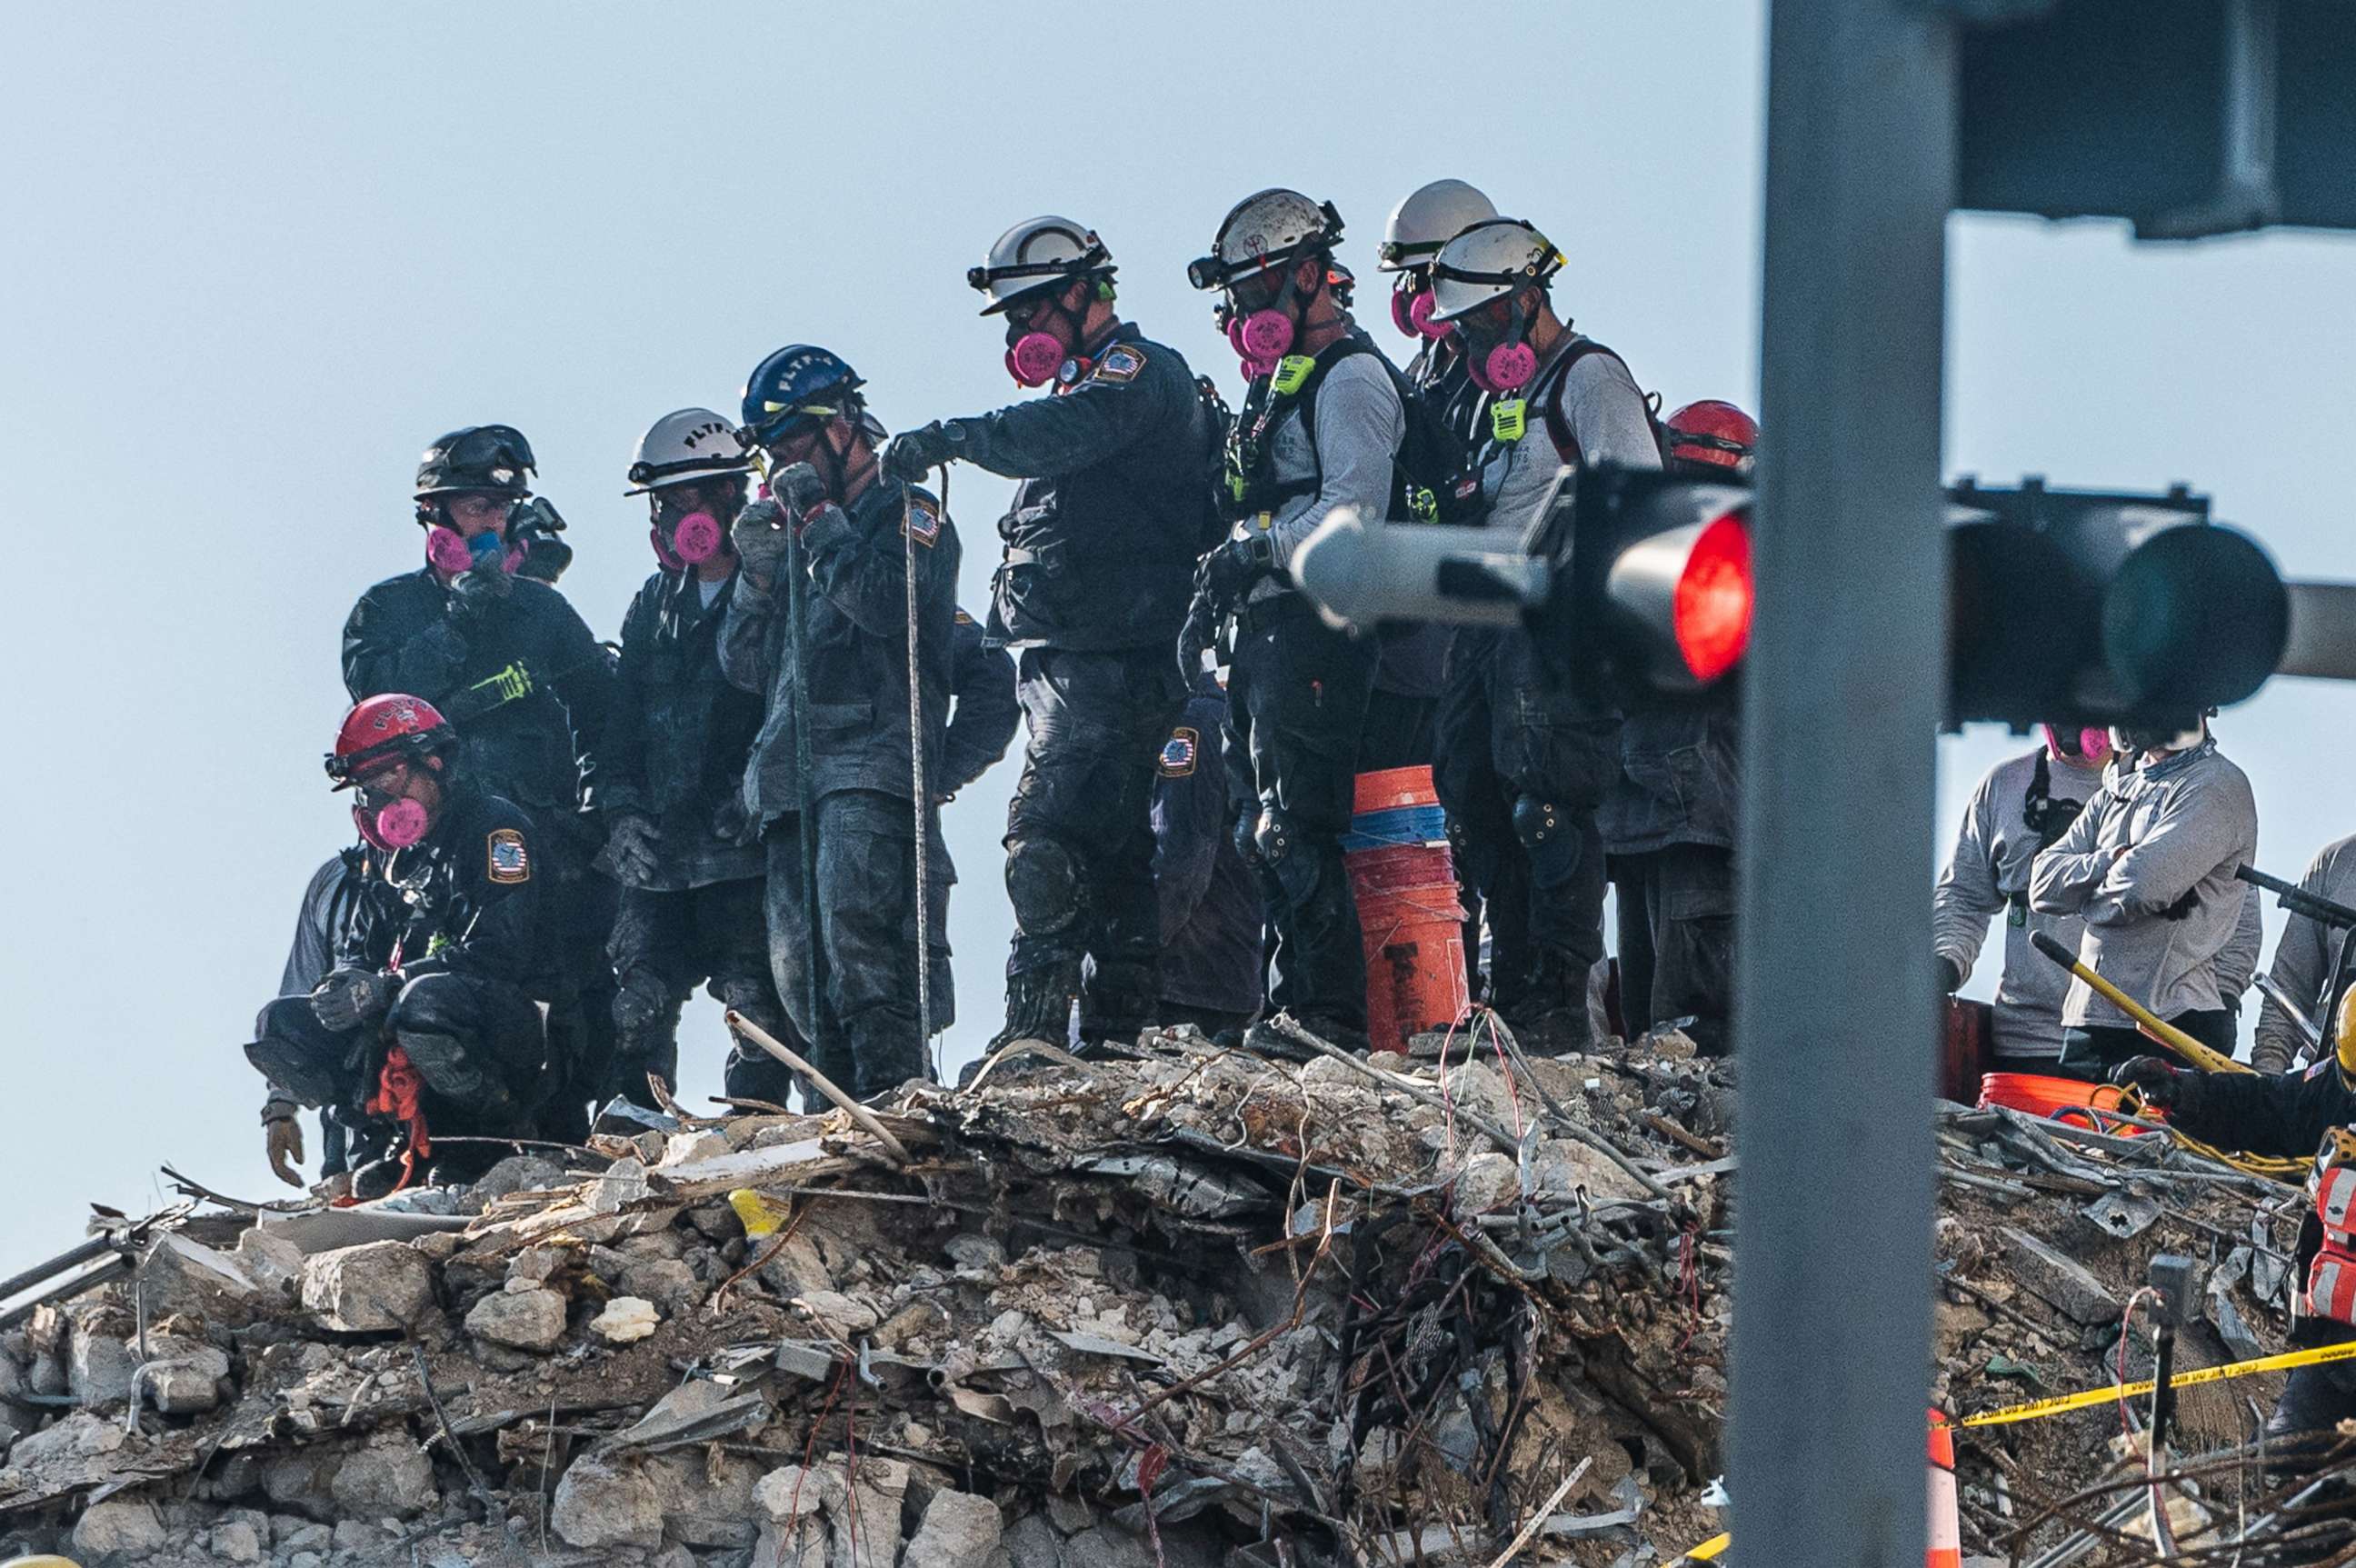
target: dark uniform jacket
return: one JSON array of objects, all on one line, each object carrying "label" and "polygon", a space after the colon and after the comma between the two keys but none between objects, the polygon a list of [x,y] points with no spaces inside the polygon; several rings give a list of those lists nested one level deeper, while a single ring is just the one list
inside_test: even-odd
[{"label": "dark uniform jacket", "polygon": [[[1435,422],[1459,438],[1467,461],[1477,446],[1472,433],[1485,408],[1481,391],[1472,382],[1462,354],[1453,347],[1454,338],[1424,339],[1403,374]],[[1405,623],[1382,627],[1375,689],[1413,698],[1438,699],[1444,690],[1446,657],[1454,628],[1436,623]]]},{"label": "dark uniform jacket", "polygon": [[1162,997],[1189,1006],[1242,1015],[1252,1014],[1261,1000],[1262,898],[1255,875],[1235,847],[1222,736],[1228,699],[1205,671],[1159,759],[1151,811],[1156,843],[1154,867],[1161,930],[1160,992]]},{"label": "dark uniform jacket", "polygon": [[1739,800],[1740,738],[1736,714],[1706,709],[1655,709],[1640,706],[1627,714],[1620,736],[1621,769],[1599,811],[1599,824],[1609,854],[1634,855],[1679,843],[1733,848]]},{"label": "dark uniform jacket", "polygon": [[796,766],[795,641],[789,623],[787,585],[780,580],[765,589],[746,578],[736,584],[720,631],[719,665],[732,683],[765,697],[765,714],[744,776],[744,803],[752,821],[762,824],[833,792],[868,789],[912,799],[904,510],[912,498],[918,578],[920,645],[928,784],[945,779],[942,720],[948,704],[954,650],[955,595],[960,552],[955,529],[933,496],[879,478],[845,509],[827,508],[807,525],[809,696],[813,778],[800,779]]},{"label": "dark uniform jacket", "polygon": [[558,591],[535,580],[516,578],[507,597],[488,604],[477,617],[452,614],[456,601],[429,567],[380,583],[363,595],[348,619],[342,639],[342,671],[352,699],[399,692],[423,698],[443,712],[459,732],[459,770],[480,787],[541,812],[552,822],[589,800],[579,760],[594,750],[605,722],[613,681],[609,659],[578,615]]},{"label": "dark uniform jacket", "polygon": [[997,643],[1083,650],[1167,648],[1173,643],[1190,598],[1194,561],[1217,540],[1207,506],[1213,436],[1191,371],[1180,354],[1125,324],[1118,328],[1085,371],[1070,360],[1075,380],[1057,382],[1056,392],[954,423],[963,436],[963,456],[992,472],[1023,480],[999,530],[1007,550],[993,581],[990,634]]},{"label": "dark uniform jacket", "polygon": [[[2356,1128],[2356,1094],[2342,1080],[2336,1058],[2328,1056],[2297,1076],[2263,1073],[2201,1073],[2168,1116],[2170,1123],[2193,1137],[2220,1147],[2257,1155],[2293,1158],[2318,1155],[2333,1129]],[[2323,1241],[2322,1225],[2311,1196],[2304,1202],[2302,1225],[2295,1256],[2293,1295],[2295,1303],[2303,1303],[2308,1271]],[[2355,1331],[2346,1325],[2294,1313],[2294,1340],[2308,1344],[2345,1340]]]},{"label": "dark uniform jacket", "polygon": [[741,795],[744,767],[763,719],[762,700],[724,677],[719,660],[720,630],[742,574],[725,580],[708,607],[694,573],[658,572],[648,578],[624,618],[614,709],[592,759],[599,805],[606,814],[637,813],[650,819],[657,828],[659,869],[649,886],[659,888],[691,887],[762,874],[762,854],[744,821]]},{"label": "dark uniform jacket", "polygon": [[982,628],[961,608],[955,615],[952,687],[955,706],[946,728],[941,778],[932,780],[936,795],[953,796],[970,785],[1004,757],[1021,720],[1014,661],[1002,649],[989,645]]},{"label": "dark uniform jacket", "polygon": [[543,950],[540,850],[531,819],[514,803],[462,782],[454,783],[440,820],[422,843],[380,858],[376,875],[359,884],[355,909],[337,940],[337,966],[381,972],[395,967],[408,979],[443,972],[507,983],[542,1001],[551,999],[552,969]]}]

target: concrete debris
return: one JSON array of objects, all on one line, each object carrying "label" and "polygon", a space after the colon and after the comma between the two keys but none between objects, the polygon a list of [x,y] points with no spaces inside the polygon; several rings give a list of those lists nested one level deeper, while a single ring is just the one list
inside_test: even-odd
[{"label": "concrete debris", "polygon": [[[1721,1529],[1730,1252],[1732,1069],[1680,1048],[1530,1061],[1485,1025],[1363,1073],[1324,1056],[1303,1064],[1215,1047],[1194,1033],[1146,1032],[1132,1060],[1021,1068],[968,1093],[913,1085],[877,1116],[911,1157],[905,1167],[841,1115],[609,1121],[588,1151],[506,1158],[471,1188],[406,1193],[407,1208],[196,1215],[159,1240],[145,1295],[114,1283],[0,1336],[0,1553],[71,1549],[81,1561],[323,1568],[552,1561],[668,1568],[1335,1568],[1345,1563],[1486,1563],[1535,1519],[1527,1559],[1586,1568],[1665,1562]],[[2157,1250],[2208,1262],[2179,1365],[2282,1345],[2284,1223],[2254,1186],[1994,1112],[1943,1112],[1936,1400],[1965,1412],[2106,1381],[2121,1314]],[[1963,1435],[1965,1549],[2004,1554],[1996,1527],[2042,1517],[2029,1486],[2059,1495],[2104,1478],[2106,1410]]]}]

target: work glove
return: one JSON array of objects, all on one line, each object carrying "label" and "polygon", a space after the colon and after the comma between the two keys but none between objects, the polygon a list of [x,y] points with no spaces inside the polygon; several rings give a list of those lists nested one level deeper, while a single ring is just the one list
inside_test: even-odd
[{"label": "work glove", "polygon": [[324,1027],[339,1033],[380,1019],[390,1007],[400,982],[398,976],[356,969],[339,969],[327,975],[310,994],[313,1014]]},{"label": "work glove", "polygon": [[1223,618],[1212,606],[1209,589],[1198,571],[1198,580],[1176,642],[1177,665],[1188,690],[1193,692],[1203,671],[1202,658],[1216,640],[1218,624]]},{"label": "work glove", "polygon": [[851,546],[856,540],[857,529],[842,508],[828,500],[805,515],[802,529],[802,544],[806,558],[814,565],[828,556]]},{"label": "work glove", "polygon": [[1965,977],[1954,959],[1943,954],[1934,958],[1941,995],[1953,995],[1959,990]]},{"label": "work glove", "polygon": [[962,455],[962,432],[954,425],[937,421],[890,438],[880,459],[884,477],[907,483],[918,482],[927,472]]},{"label": "work glove", "polygon": [[1215,612],[1230,613],[1254,582],[1276,571],[1273,537],[1263,532],[1255,532],[1242,538],[1227,541],[1205,554],[1197,564],[1197,592],[1205,592]]},{"label": "work glove", "polygon": [[2198,1076],[2177,1069],[2158,1057],[2145,1055],[2129,1059],[2113,1071],[2110,1081],[2122,1089],[2136,1089],[2146,1104],[2163,1111],[2183,1109],[2197,1091]]},{"label": "work glove", "polygon": [[776,501],[764,499],[749,504],[732,524],[730,540],[745,571],[765,581],[774,580],[780,572],[789,546],[785,510]]},{"label": "work glove", "polygon": [[615,815],[610,822],[606,848],[608,860],[616,876],[627,885],[643,886],[651,880],[659,867],[658,850],[659,836],[651,821],[640,813],[626,812]]},{"label": "work glove", "polygon": [[776,471],[769,481],[769,494],[793,519],[799,521],[809,511],[829,499],[829,494],[824,481],[811,464],[805,461],[789,465]]},{"label": "work glove", "polygon": [[534,497],[514,503],[509,513],[506,532],[509,542],[526,550],[529,564],[519,568],[519,574],[552,584],[572,562],[573,551],[561,537],[566,524],[552,504],[543,498]]},{"label": "work glove", "polygon": [[284,1184],[300,1188],[305,1185],[298,1170],[305,1158],[304,1141],[296,1102],[274,1096],[266,1102],[262,1113],[267,1158],[273,1173]]},{"label": "work glove", "polygon": [[[477,564],[457,576],[450,585],[451,614],[462,621],[479,620],[491,607],[505,600],[512,592],[515,580],[506,568],[503,555],[477,556]],[[479,537],[493,538],[487,534]]]}]

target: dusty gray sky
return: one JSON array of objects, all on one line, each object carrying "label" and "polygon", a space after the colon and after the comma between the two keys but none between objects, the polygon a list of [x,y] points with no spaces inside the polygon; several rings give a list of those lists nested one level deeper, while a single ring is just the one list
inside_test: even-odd
[{"label": "dusty gray sky", "polygon": [[[691,402],[731,409],[746,370],[785,340],[830,343],[862,369],[891,425],[986,408],[1013,394],[961,276],[1009,221],[1056,209],[1098,226],[1121,261],[1125,311],[1233,388],[1234,364],[1182,274],[1235,198],[1290,183],[1339,204],[1379,335],[1387,335],[1372,249],[1391,202],[1431,177],[1470,177],[1570,254],[1557,298],[1671,403],[1717,394],[1755,404],[1762,8],[1706,0],[1665,26],[1647,8],[1497,3],[1472,22],[1404,3],[1292,9],[1215,0],[1182,7],[436,5],[17,7],[6,22],[13,80],[0,108],[9,199],[0,292],[0,402],[17,553],[0,621],[9,683],[0,1012],[13,1090],[0,1116],[1,1266],[69,1245],[91,1198],[141,1208],[165,1159],[234,1194],[277,1196],[260,1156],[259,1084],[238,1048],[275,983],[305,876],[349,831],[317,768],[342,707],[335,637],[358,591],[420,558],[406,492],[418,449],[450,426],[499,419],[528,432],[580,555],[564,591],[607,637],[649,565],[642,504],[618,496],[634,438],[657,413]],[[2136,251],[2118,228],[1963,219],[1952,229],[1950,468],[2127,488],[2192,480],[2299,573],[2343,575],[2355,242],[2295,235]],[[2266,864],[2288,875],[2356,818],[2345,803],[2352,693],[2282,682],[2218,726],[2258,783]],[[993,1026],[1007,928],[998,846],[1011,763],[952,808],[961,1059]],[[982,602],[1006,485],[964,471],[949,499],[966,542],[966,603]],[[1944,746],[1944,817],[2012,739],[1979,732]],[[684,1048],[689,1094],[717,1090],[718,1021],[699,1007]]]}]

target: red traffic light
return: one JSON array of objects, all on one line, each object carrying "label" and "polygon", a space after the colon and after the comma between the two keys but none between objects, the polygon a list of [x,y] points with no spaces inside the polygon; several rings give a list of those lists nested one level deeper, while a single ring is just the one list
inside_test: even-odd
[{"label": "red traffic light", "polygon": [[1727,513],[1702,526],[1691,544],[1673,594],[1672,629],[1680,656],[1694,678],[1704,684],[1717,680],[1738,667],[1748,646],[1754,600],[1750,532],[1742,511]]}]

